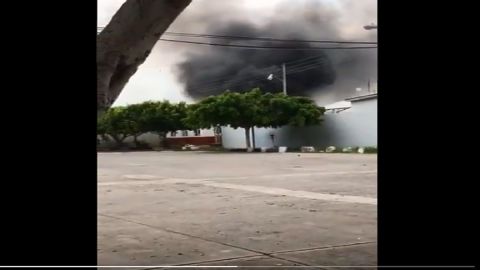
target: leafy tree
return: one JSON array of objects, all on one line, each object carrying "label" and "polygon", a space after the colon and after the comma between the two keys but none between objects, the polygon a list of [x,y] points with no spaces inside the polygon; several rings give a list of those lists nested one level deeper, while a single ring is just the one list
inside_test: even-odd
[{"label": "leafy tree", "polygon": [[99,135],[103,140],[107,140],[105,124],[104,117],[99,117],[101,118],[97,119],[97,146],[100,142],[100,140],[98,138]]},{"label": "leafy tree", "polygon": [[293,96],[287,96],[283,94],[272,94],[268,93],[264,95],[262,102],[264,110],[264,114],[262,117],[260,126],[267,127],[279,127],[287,125],[296,126],[303,126],[316,125],[320,124],[322,120],[321,117],[324,113],[325,109],[316,105],[311,99],[305,97]]},{"label": "leafy tree", "polygon": [[109,135],[119,146],[129,136],[133,136],[136,144],[138,135],[148,132],[157,133],[162,142],[168,132],[179,130],[188,130],[202,128],[210,128],[216,126],[230,126],[236,129],[242,127],[245,131],[246,148],[251,148],[250,139],[250,130],[255,127],[279,127],[287,125],[302,126],[320,124],[324,109],[318,106],[311,100],[304,97],[288,96],[281,94],[262,93],[258,88],[247,92],[239,93],[227,91],[220,95],[208,97],[196,104],[188,105],[183,102],[174,105],[168,101],[156,102],[146,102],[125,107],[117,107],[109,109],[97,122],[97,134],[102,136]]},{"label": "leafy tree", "polygon": [[124,107],[115,107],[109,109],[97,122],[97,135],[99,131],[109,136],[120,146],[127,137],[138,133],[138,128],[135,120],[129,117],[128,110]]},{"label": "leafy tree", "polygon": [[187,115],[187,106],[185,102],[181,102],[177,104],[172,104],[168,101],[164,101],[160,102],[146,102],[141,104],[143,111],[141,121],[140,129],[145,132],[149,131],[155,133],[159,135],[161,141],[163,141],[167,133],[173,131],[184,129],[187,129],[185,124],[184,124],[183,120]]},{"label": "leafy tree", "polygon": [[240,127],[245,129],[245,136],[247,148],[251,148],[250,141],[250,129],[258,123],[262,109],[260,102],[262,98],[262,92],[258,89],[253,90],[245,93],[239,93],[227,91],[222,94],[216,96],[212,96],[205,99],[196,104],[190,106],[186,122],[191,126],[197,128],[208,128],[219,125],[224,126],[229,125],[235,129]]},{"label": "leafy tree", "polygon": [[251,147],[250,140],[250,129],[256,127],[278,127],[287,125],[300,126],[320,124],[322,116],[324,112],[324,108],[318,106],[310,99],[303,97],[287,96],[283,94],[274,94],[268,93],[264,94],[258,89],[254,89],[250,91],[242,93],[235,93],[227,91],[220,95],[208,97],[196,104],[190,106],[186,120],[189,125],[199,128],[209,128],[213,126],[220,125],[224,126],[229,125],[235,129],[240,127],[245,129],[245,137],[247,149]]},{"label": "leafy tree", "polygon": [[138,145],[138,136],[149,131],[148,126],[146,120],[147,120],[145,110],[145,106],[142,102],[141,104],[136,104],[130,105],[126,107],[123,115],[128,124],[128,130],[131,136],[133,136],[134,142],[137,147]]}]

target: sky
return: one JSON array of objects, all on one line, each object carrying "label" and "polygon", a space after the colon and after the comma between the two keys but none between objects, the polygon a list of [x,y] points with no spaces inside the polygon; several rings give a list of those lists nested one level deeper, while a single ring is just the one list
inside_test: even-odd
[{"label": "sky", "polygon": [[[250,23],[260,25],[265,24],[272,20],[275,16],[279,16],[279,11],[276,7],[286,2],[295,6],[309,5],[316,2],[336,15],[335,22],[339,32],[336,36],[344,40],[370,40],[368,31],[363,30],[364,25],[377,22],[376,17],[376,0],[297,0],[293,1],[285,0],[194,0],[176,20],[167,31],[171,31],[195,33],[212,33],[208,28],[208,20],[222,16],[228,20],[246,20]],[[149,57],[130,80],[116,101],[114,106],[138,103],[149,100],[169,100],[173,102],[185,101],[192,102],[193,100],[184,93],[183,84],[177,79],[175,65],[185,59],[187,53],[195,50],[196,45],[174,44],[158,41]],[[105,26],[125,0],[97,0],[97,26]],[[322,93],[321,98],[327,102],[341,100],[342,96],[335,95],[332,85],[332,90]],[[320,36],[312,36],[311,39],[318,39]],[[351,94],[355,94],[354,87]]]}]

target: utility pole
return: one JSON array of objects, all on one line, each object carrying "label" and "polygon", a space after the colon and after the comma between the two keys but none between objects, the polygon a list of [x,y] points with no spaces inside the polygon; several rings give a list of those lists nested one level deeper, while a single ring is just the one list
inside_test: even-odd
[{"label": "utility pole", "polygon": [[287,94],[287,90],[286,75],[286,67],[285,63],[282,64],[283,76],[283,92],[286,96]]},{"label": "utility pole", "polygon": [[273,73],[269,74],[267,78],[267,80],[273,80],[274,78],[278,80],[282,81],[283,85],[283,92],[286,96],[287,95],[287,91],[286,74],[286,67],[285,63],[282,63],[283,79],[281,79],[274,77]]}]

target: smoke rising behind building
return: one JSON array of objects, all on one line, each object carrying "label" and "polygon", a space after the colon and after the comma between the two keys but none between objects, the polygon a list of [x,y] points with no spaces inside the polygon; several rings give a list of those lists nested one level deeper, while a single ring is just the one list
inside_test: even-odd
[{"label": "smoke rising behind building", "polygon": [[[325,63],[324,66],[287,75],[288,94],[299,94],[314,97],[320,105],[331,103],[359,93],[354,90],[359,87],[366,89],[369,78],[375,81],[377,72],[377,49],[340,51],[292,51],[270,50],[249,50],[185,44],[158,41],[147,60],[129,82],[117,101],[118,105],[137,103],[142,101],[167,99],[176,101],[183,100],[189,101],[222,91],[227,87],[243,90],[258,86],[271,91],[281,91],[282,83],[275,78],[271,81],[265,80],[269,73],[274,73],[275,77],[281,78],[280,66],[282,62],[287,62],[287,73],[290,73],[298,62],[288,63],[314,56],[319,57],[303,64]],[[194,0],[172,25],[168,31],[172,32],[262,36],[289,39],[334,40],[377,41],[377,30],[367,31],[362,26],[376,22],[377,4],[376,0],[242,0]],[[99,26],[105,25],[124,0],[98,0],[99,15],[98,20]],[[256,42],[235,42],[239,44],[273,46],[293,46],[293,44]],[[209,39],[194,39],[195,41],[223,43],[233,40]],[[180,37],[163,36],[163,38],[180,39]],[[324,46],[321,44],[312,44],[309,46]],[[181,37],[182,40],[194,40]]]},{"label": "smoke rising behind building", "polygon": [[[267,80],[268,74],[273,73],[274,77],[281,78],[281,63],[287,63],[287,84],[288,94],[295,95],[331,97],[332,100],[353,95],[356,88],[365,86],[369,80],[376,78],[376,49],[346,50],[281,50],[265,49],[257,50],[237,48],[213,47],[196,45],[194,49],[185,53],[184,60],[176,65],[175,72],[187,95],[196,99],[228,90],[243,91],[259,86],[263,91],[278,92],[282,90],[281,80]],[[344,22],[346,9],[355,6],[354,1],[338,0],[335,5],[330,1],[303,0],[305,1],[284,1],[272,7],[274,16],[259,22],[254,19],[238,18],[243,9],[230,3],[219,16],[207,16],[208,11],[221,9],[219,1],[212,1],[212,10],[208,7],[179,22],[175,27],[189,33],[189,25],[194,25],[197,18],[202,18],[197,28],[208,29],[204,33],[233,36],[270,37],[282,39],[335,40],[376,41],[376,31],[365,31],[362,26],[370,21],[357,25],[358,29],[345,29]],[[201,41],[208,42],[265,46],[299,47],[322,47],[339,46],[330,44],[276,42],[206,39]],[[365,17],[375,17],[376,7],[369,12],[364,6],[365,11],[359,13]],[[345,37],[345,32],[349,32],[349,37]]]}]

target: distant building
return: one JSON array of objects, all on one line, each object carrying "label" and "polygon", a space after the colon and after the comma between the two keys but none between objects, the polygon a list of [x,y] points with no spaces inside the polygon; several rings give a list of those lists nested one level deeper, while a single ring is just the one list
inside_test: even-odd
[{"label": "distant building", "polygon": [[[221,145],[221,130],[218,126],[218,128],[205,129],[191,130],[180,130],[173,132],[167,133],[163,146],[169,147],[182,146],[187,144],[198,145]],[[148,132],[141,135],[137,138],[139,142],[145,143],[153,147],[159,146],[161,145],[160,138],[157,134]],[[101,141],[101,145],[104,146],[110,147],[115,145],[115,141],[109,140],[111,141]],[[124,143],[128,145],[134,146],[134,142],[133,137],[130,136],[125,139]]]},{"label": "distant building", "polygon": [[173,132],[168,133],[166,137],[166,146],[182,146],[187,144],[198,145],[210,145],[221,144],[221,128],[212,128],[210,129],[199,129],[191,131],[189,130],[181,130]]}]

